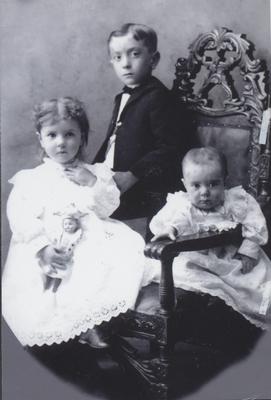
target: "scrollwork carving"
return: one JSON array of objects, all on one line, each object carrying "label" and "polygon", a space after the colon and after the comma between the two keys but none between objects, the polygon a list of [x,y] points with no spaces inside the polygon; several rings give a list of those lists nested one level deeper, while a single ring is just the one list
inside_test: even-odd
[{"label": "scrollwork carving", "polygon": [[[201,34],[189,47],[189,54],[187,59],[183,58],[178,59],[176,66],[176,77],[174,81],[173,90],[181,101],[185,103],[195,111],[207,116],[224,117],[228,115],[243,115],[247,118],[248,124],[251,128],[251,134],[248,190],[256,197],[261,195],[262,176],[270,180],[270,169],[263,173],[266,163],[261,162],[262,166],[260,171],[261,148],[259,144],[259,133],[263,112],[267,101],[266,84],[268,74],[265,64],[260,60],[253,57],[253,45],[241,34],[236,34],[226,28],[221,28],[205,34]],[[209,92],[214,88],[219,86],[223,89],[224,99],[221,106],[215,106]],[[234,71],[239,71],[243,88],[237,88],[234,78]],[[205,72],[202,82],[195,92],[196,82],[200,72]]]},{"label": "scrollwork carving", "polygon": [[[262,62],[258,59],[254,59],[252,53],[252,45],[240,34],[236,34],[225,28],[216,29],[210,33],[200,35],[189,47],[190,52],[188,58],[179,58],[176,64],[176,78],[174,82],[174,90],[180,94],[180,98],[187,102],[199,107],[208,114],[213,112],[232,113],[240,112],[260,124],[263,107],[263,103],[267,98],[265,86],[266,71]],[[212,107],[208,94],[214,85],[221,85],[224,89],[226,98],[224,102],[224,107],[220,109]],[[244,81],[245,87],[241,99],[238,95],[238,91],[235,87],[232,72],[235,67],[239,68]],[[207,69],[208,73],[196,95],[194,92],[195,78],[203,66]],[[214,56],[206,55],[207,50],[214,52]],[[254,109],[254,117],[252,118],[250,109]]]},{"label": "scrollwork carving", "polygon": [[159,358],[142,359],[136,351],[131,351],[130,345],[125,339],[121,338],[115,338],[111,352],[114,358],[115,356],[127,371],[131,367],[134,372],[138,377],[143,384],[144,382],[148,392],[152,399],[167,400],[168,390],[169,364],[161,361]]},{"label": "scrollwork carving", "polygon": [[161,317],[154,315],[144,314],[137,312],[129,311],[120,319],[122,320],[121,333],[126,333],[124,332],[129,330],[136,331],[140,334],[155,336],[158,341],[163,341],[164,339],[165,321]]}]

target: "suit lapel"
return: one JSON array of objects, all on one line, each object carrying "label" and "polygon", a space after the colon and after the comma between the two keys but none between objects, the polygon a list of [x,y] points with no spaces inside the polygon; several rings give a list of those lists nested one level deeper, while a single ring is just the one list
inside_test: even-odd
[{"label": "suit lapel", "polygon": [[118,112],[120,105],[122,93],[119,93],[115,98],[115,102],[112,116],[111,120],[107,133],[105,141],[111,136],[115,128],[115,125],[117,120]]},{"label": "suit lapel", "polygon": [[[156,77],[151,76],[148,80],[133,93],[132,93],[125,106],[121,113],[119,120],[122,121],[125,114],[128,108],[145,94],[150,91],[154,89],[152,88],[160,87],[161,85],[160,81],[155,78]],[[110,125],[108,129],[106,137],[105,142],[107,142],[109,137],[111,136],[115,128],[116,123],[118,115],[118,113],[121,101],[122,93],[119,93],[115,98],[115,104],[111,121]]]},{"label": "suit lapel", "polygon": [[[132,93],[125,106],[120,116],[120,121],[122,121],[126,111],[134,103],[143,95],[149,91],[153,90],[153,88],[161,87],[161,83],[155,77],[151,76],[148,80],[133,93]],[[120,104],[122,95],[122,92],[115,97],[115,103],[113,111],[112,117],[107,133],[106,137],[104,141],[93,162],[100,162],[104,161],[105,153],[108,145],[108,141],[114,130],[118,114]]]},{"label": "suit lapel", "polygon": [[[125,113],[130,106],[132,104],[142,97],[141,96],[152,90],[152,89],[161,85],[160,83],[155,77],[151,76],[144,84],[136,89],[134,93],[132,93],[125,106],[120,116],[120,121],[122,120]],[[117,112],[118,112],[120,102],[121,98],[121,94],[116,97],[120,96]]]}]

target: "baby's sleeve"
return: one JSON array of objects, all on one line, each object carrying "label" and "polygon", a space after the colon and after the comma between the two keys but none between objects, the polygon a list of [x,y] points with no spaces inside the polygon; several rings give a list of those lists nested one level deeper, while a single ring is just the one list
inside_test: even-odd
[{"label": "baby's sleeve", "polygon": [[191,230],[191,225],[189,216],[189,212],[188,203],[185,197],[185,193],[181,192],[179,192],[172,194],[168,194],[167,201],[165,205],[152,219],[150,223],[150,229],[154,235],[162,235],[170,227],[174,227],[177,231],[179,235],[192,233]]},{"label": "baby's sleeve", "polygon": [[232,208],[234,217],[237,221],[242,224],[242,235],[244,239],[241,245],[238,250],[238,253],[243,254],[256,259],[258,258],[260,246],[266,244],[268,239],[268,232],[265,218],[259,205],[257,201],[248,193],[242,189],[240,189],[239,193],[234,193],[233,204]]},{"label": "baby's sleeve", "polygon": [[97,163],[97,164],[88,167],[97,179],[94,185],[91,189],[92,193],[91,195],[92,201],[90,205],[90,209],[95,212],[95,214],[101,218],[106,218],[110,216],[118,207],[120,203],[120,192],[113,178],[114,173],[109,169],[106,165]]},{"label": "baby's sleeve", "polygon": [[48,245],[49,241],[45,234],[42,220],[43,208],[38,198],[37,194],[39,191],[34,184],[30,184],[29,179],[31,175],[31,171],[24,170],[26,171],[21,171],[14,176],[9,182],[14,185],[9,196],[7,204],[7,215],[13,236],[12,237],[15,242],[27,243],[32,249],[35,254],[44,247]]}]

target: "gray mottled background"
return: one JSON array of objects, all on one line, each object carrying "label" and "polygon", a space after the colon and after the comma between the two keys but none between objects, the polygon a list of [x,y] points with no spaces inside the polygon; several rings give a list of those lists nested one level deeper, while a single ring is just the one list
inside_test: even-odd
[{"label": "gray mottled background", "polygon": [[[113,98],[122,86],[115,77],[108,60],[106,42],[109,33],[125,22],[140,22],[151,26],[158,32],[161,61],[155,73],[167,86],[171,87],[174,76],[174,66],[177,58],[188,54],[187,48],[197,35],[220,26],[225,26],[237,32],[246,33],[248,38],[256,45],[255,55],[259,58],[265,58],[270,67],[271,61],[270,34],[270,0],[74,0],[1,0],[2,72],[1,84],[2,88],[1,116],[2,144],[2,253],[5,260],[10,234],[5,215],[5,207],[10,188],[7,181],[14,173],[23,168],[31,168],[39,163],[38,146],[31,119],[31,109],[35,103],[57,96],[69,95],[76,96],[85,102],[91,125],[92,131],[89,148],[89,161],[92,157],[105,136],[106,129],[111,113]],[[18,343],[4,325],[3,336],[3,400],[90,399],[89,395],[79,392],[76,388],[58,380],[55,376],[45,370],[23,351]],[[259,344],[252,357],[222,374],[209,385],[188,399],[235,399],[250,395],[259,397],[271,398],[271,388],[268,376],[271,369],[270,335],[266,335]]]}]

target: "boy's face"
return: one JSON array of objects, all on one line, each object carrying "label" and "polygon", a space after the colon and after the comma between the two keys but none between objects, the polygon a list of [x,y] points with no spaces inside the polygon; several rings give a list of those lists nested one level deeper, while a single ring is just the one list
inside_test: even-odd
[{"label": "boy's face", "polygon": [[222,173],[221,166],[216,162],[210,162],[210,164],[203,165],[199,165],[190,161],[188,161],[185,166],[183,173],[184,177],[183,182],[188,193],[191,203],[196,207],[203,210],[210,210],[222,204],[224,200],[224,178]]},{"label": "boy's face", "polygon": [[118,78],[127,86],[132,87],[139,85],[147,76],[151,74],[151,70],[157,65],[159,58],[158,53],[152,54],[144,44],[144,41],[140,40],[139,41],[134,39],[131,33],[128,33],[127,35],[119,37],[112,37],[109,44],[109,50],[112,64]]}]

